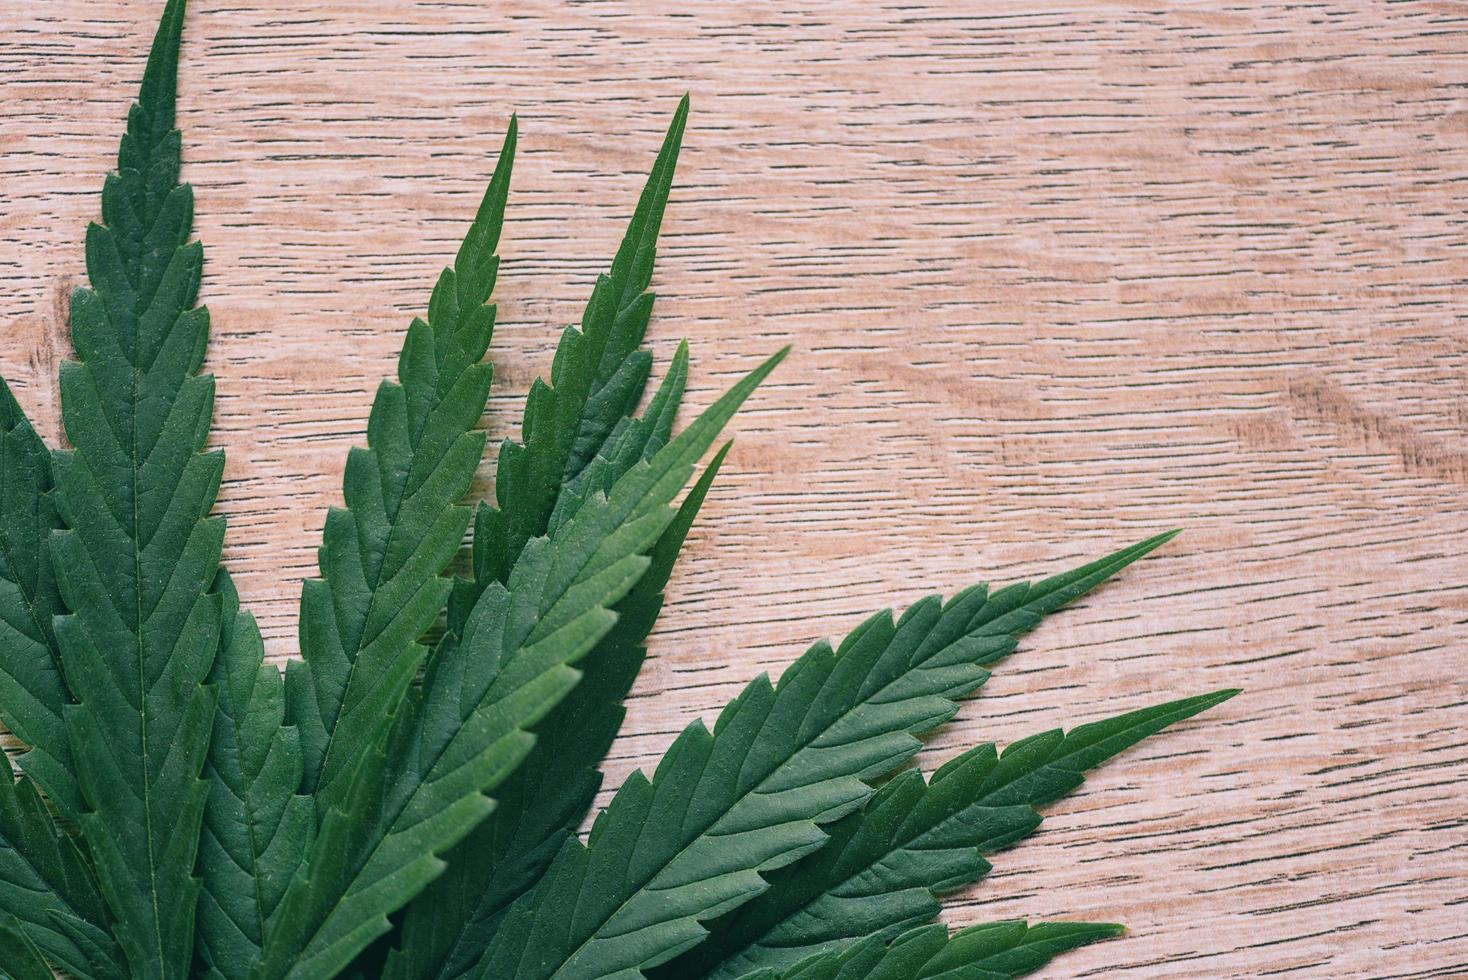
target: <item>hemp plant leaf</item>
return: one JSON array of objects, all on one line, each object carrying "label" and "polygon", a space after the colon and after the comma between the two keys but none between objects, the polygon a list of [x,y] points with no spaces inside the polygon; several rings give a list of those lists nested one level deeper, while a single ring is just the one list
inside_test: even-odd
[{"label": "hemp plant leaf", "polygon": [[872,936],[840,951],[812,956],[785,970],[767,968],[744,974],[741,980],[960,980],[1005,980],[1038,970],[1060,953],[1124,933],[1123,927],[1112,924],[1050,922],[1033,925],[1014,921],[973,926],[950,934],[945,926],[937,925],[911,930],[887,944]]},{"label": "hemp plant leaf", "polygon": [[71,335],[77,359],[60,368],[62,418],[72,449],[54,453],[57,510],[65,529],[51,535],[52,566],[67,613],[52,619],[64,677],[75,702],[62,711],[81,799],[61,803],[74,809],[133,977],[183,978],[190,970],[200,880],[195,865],[207,786],[200,778],[213,722],[216,694],[206,683],[220,641],[220,601],[212,592],[224,533],[223,518],[210,516],[222,473],[223,454],[204,450],[213,411],[214,379],[199,374],[208,340],[209,313],[194,304],[202,267],[202,247],[189,241],[193,215],[193,191],[179,182],[181,136],[174,126],[177,63],[184,0],[169,0],[122,143],[116,169],[102,188],[102,222],[87,229],[86,259],[91,288],[77,288],[71,300]]},{"label": "hemp plant leaf", "polygon": [[983,856],[1009,846],[1037,830],[1042,819],[1036,809],[1077,788],[1084,773],[1148,736],[1230,698],[1237,691],[1222,692],[1163,704],[1062,732],[1057,730],[1025,738],[998,753],[992,744],[981,745],[944,764],[926,783],[918,770],[904,771],[879,789],[863,809],[833,824],[828,844],[802,861],[769,875],[770,889],[715,925],[712,938],[653,974],[664,980],[688,975],[730,980],[767,967],[791,968],[808,957],[868,937],[891,938],[936,918],[942,906],[938,896],[979,881],[992,867]]},{"label": "hemp plant leaf", "polygon": [[0,379],[0,721],[22,747],[0,770],[0,976],[44,980],[61,971],[80,980],[286,980],[942,980],[1019,977],[1068,949],[1121,934],[1107,924],[998,922],[951,931],[936,921],[943,895],[981,880],[992,855],[1036,831],[1040,810],[1134,744],[1235,695],[1230,689],[965,752],[925,776],[909,764],[921,746],[1041,621],[1173,539],[1168,531],[1054,577],[991,590],[984,584],[869,617],[836,646],[819,641],[773,681],[756,677],[709,727],[695,721],[676,738],[650,777],[634,772],[581,836],[626,708],[690,530],[731,450],[722,432],[790,350],[760,360],[680,432],[675,421],[691,379],[689,347],[679,343],[650,398],[652,275],[689,112],[680,100],[618,249],[527,398],[518,438],[501,441],[492,502],[463,500],[483,459],[501,240],[520,128],[512,115],[479,209],[404,337],[394,379],[382,381],[343,477],[343,505],[326,513],[316,576],[301,587],[299,656],[276,668],[221,556],[225,521],[213,512],[224,456],[208,449],[215,383],[204,367],[210,316],[195,302],[203,264],[174,116],[185,0],[168,0],[85,251],[90,286],[74,292],[70,323],[75,356],[58,374],[65,447],[46,447],[11,387]]},{"label": "hemp plant leaf", "polygon": [[[646,353],[638,348],[646,329],[652,296],[647,293],[658,234],[685,125],[688,101],[683,98],[608,274],[599,276],[580,329],[567,328],[551,369],[556,386],[534,385],[525,412],[523,445],[507,442],[499,458],[499,511],[482,504],[475,524],[473,582],[458,582],[456,600],[476,597],[501,575],[503,562],[517,558],[529,535],[557,530],[593,491],[609,492],[617,479],[668,442],[688,375],[688,348],[681,344],[660,387],[641,418],[631,417],[647,374]],[[662,607],[662,595],[683,541],[727,450],[713,460],[655,546],[649,570],[615,609],[619,621],[587,659],[585,675],[570,696],[536,727],[537,743],[527,761],[499,791],[497,808],[449,857],[449,869],[406,912],[399,949],[388,964],[387,975],[401,979],[458,976],[471,965],[510,903],[535,883],[561,843],[584,819],[602,782],[598,769],[625,715],[622,705],[646,656],[644,642]],[[449,634],[458,633],[461,618],[450,603]],[[565,479],[536,482],[535,474],[566,473]],[[595,443],[595,453],[576,452]]]},{"label": "hemp plant leaf", "polygon": [[889,610],[875,613],[835,648],[819,642],[784,672],[777,686],[762,675],[724,709],[712,730],[695,721],[676,739],[651,779],[634,772],[596,821],[587,843],[567,840],[537,887],[511,910],[476,969],[476,977],[539,980],[639,975],[699,943],[707,933],[702,923],[738,908],[770,887],[766,875],[820,849],[829,839],[822,827],[860,808],[874,792],[870,782],[892,772],[921,748],[916,735],[931,731],[958,712],[957,698],[977,690],[990,676],[986,667],[1007,655],[1042,619],[1173,537],[1166,533],[1067,573],[994,591],[978,584],[945,601],[934,595],[916,604],[895,621]]},{"label": "hemp plant leaf", "polygon": [[439,856],[488,815],[494,802],[487,794],[523,760],[534,741],[527,730],[573,688],[582,675],[572,665],[587,655],[617,622],[613,608],[648,570],[650,552],[677,514],[669,505],[734,412],[784,357],[783,350],[752,371],[664,448],[620,478],[608,494],[594,496],[558,531],[529,543],[505,583],[487,588],[476,602],[458,642],[438,652],[421,685],[390,720],[385,741],[375,741],[345,805],[328,810],[307,861],[307,874],[291,886],[270,924],[261,976],[302,978],[330,974],[345,967],[373,939],[389,929],[387,917],[444,870]]},{"label": "hemp plant leaf", "polygon": [[482,455],[486,436],[475,429],[488,399],[493,370],[483,359],[491,340],[496,310],[486,303],[495,285],[499,263],[496,255],[518,132],[512,119],[494,176],[452,268],[443,269],[429,301],[427,320],[417,319],[409,327],[398,362],[399,382],[383,381],[375,398],[367,430],[368,448],[350,452],[344,482],[345,508],[329,512],[320,553],[321,578],[307,582],[302,593],[300,634],[303,659],[287,669],[288,716],[301,732],[306,787],[321,810],[345,802],[360,759],[370,750],[383,717],[391,714],[422,665],[429,649],[419,642],[445,604],[452,584],[441,574],[453,558],[470,520],[470,510],[460,505]]}]

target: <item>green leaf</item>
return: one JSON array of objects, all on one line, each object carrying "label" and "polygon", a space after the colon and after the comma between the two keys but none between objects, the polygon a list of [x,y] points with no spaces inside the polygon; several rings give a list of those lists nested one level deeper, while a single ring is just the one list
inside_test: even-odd
[{"label": "green leaf", "polygon": [[[302,646],[308,662],[291,666],[291,705],[313,735],[312,760],[322,764],[331,752],[326,717],[339,721],[338,765],[346,771],[364,755],[352,740],[371,736],[376,720],[353,718],[365,703],[390,712],[402,688],[372,690],[373,670],[393,670],[410,677],[423,652],[416,643],[440,605],[448,586],[437,576],[462,534],[468,511],[454,506],[476,465],[483,438],[470,431],[483,411],[491,367],[481,363],[493,328],[494,308],[486,305],[497,270],[496,249],[514,154],[516,129],[513,119],[494,176],[452,268],[443,271],[430,302],[428,321],[413,322],[398,365],[402,386],[384,383],[376,398],[367,451],[355,451],[349,464],[347,496],[354,509],[332,513],[321,566],[341,573],[306,586]],[[275,668],[262,662],[263,649],[252,617],[237,614],[238,601],[227,575],[217,583],[225,614],[224,642],[212,677],[221,694],[207,776],[211,786],[201,867],[206,889],[200,912],[204,958],[215,976],[246,977],[261,954],[266,926],[314,837],[317,816],[313,798],[298,792],[308,772],[298,727],[284,724],[288,693]],[[392,620],[391,602],[405,596],[406,615]],[[307,781],[325,796],[318,764]],[[314,612],[318,629],[308,634],[304,626]],[[358,637],[351,645],[339,642],[343,634]]]},{"label": "green leaf", "polygon": [[0,975],[9,980],[54,980],[55,972],[22,928],[19,922],[13,918],[0,920]]},{"label": "green leaf", "polygon": [[950,934],[945,926],[937,925],[911,930],[886,945],[875,937],[857,943],[844,952],[817,955],[786,971],[764,969],[745,975],[744,980],[1006,980],[1036,971],[1061,953],[1124,933],[1119,925],[1059,922],[1028,925],[1022,922],[998,922],[970,927]]},{"label": "green leaf", "polygon": [[[622,705],[646,656],[645,640],[661,609],[664,590],[683,542],[730,447],[726,444],[709,464],[650,553],[650,568],[616,607],[617,623],[582,663],[583,677],[573,691],[536,727],[537,743],[513,776],[496,790],[496,810],[448,855],[448,870],[408,907],[400,948],[391,958],[385,975],[390,978],[445,978],[466,976],[486,947],[503,912],[538,880],[565,839],[583,822],[601,785],[600,765],[626,714]],[[681,346],[673,370],[646,415],[624,427],[625,436],[608,441],[639,448],[643,456],[616,453],[618,461],[600,474],[613,480],[661,446],[661,403],[686,372],[686,348]]]},{"label": "green leaf", "polygon": [[80,789],[75,780],[63,710],[74,700],[65,682],[52,622],[55,615],[67,612],[55,580],[50,551],[51,532],[62,526],[55,505],[50,453],[32,427],[4,381],[0,379],[0,722],[29,747],[21,763],[68,819],[74,822],[82,808]]},{"label": "green leaf", "polygon": [[[0,752],[0,917],[58,966],[79,977],[124,979],[121,952],[112,940],[106,909],[90,865],[74,841],[58,829],[45,805],[28,779],[15,780],[8,758]],[[0,950],[11,946],[0,936]]]},{"label": "green leaf", "polygon": [[[1172,537],[1164,534],[1060,576],[989,592],[985,585],[869,618],[836,649],[819,642],[775,683],[759,677],[708,728],[689,725],[650,778],[635,772],[581,843],[576,831],[593,802],[676,557],[728,449],[721,449],[678,509],[673,504],[732,415],[786,352],[759,366],[675,439],[671,433],[688,374],[684,345],[642,417],[633,417],[650,375],[651,272],[688,112],[683,98],[617,254],[527,401],[521,437],[499,453],[496,503],[475,513],[471,580],[445,578],[472,516],[462,502],[482,454],[499,241],[516,141],[514,121],[469,234],[405,338],[395,377],[377,390],[363,448],[354,449],[301,604],[301,659],[282,675],[264,661],[261,635],[220,562],[225,521],[213,515],[224,456],[208,451],[214,380],[202,374],[210,315],[195,303],[203,265],[174,117],[185,0],[168,1],[85,254],[90,286],[73,292],[70,323],[76,358],[60,370],[62,420],[71,449],[50,453],[0,380],[0,718],[26,745],[22,775],[0,766],[0,976],[47,980],[57,971],[94,980],[267,980],[383,976],[388,980],[661,980],[697,974],[711,980],[914,980],[1020,976],[1062,951],[1119,932],[1111,925],[995,923],[954,932],[931,925],[940,894],[983,877],[987,854],[1034,832],[1039,807],[1076,787],[1086,771],[1149,734],[1235,694],[1229,690],[964,754],[925,779],[896,771],[1040,620]],[[443,612],[446,629],[431,650],[425,639]]]},{"label": "green leaf", "polygon": [[283,725],[285,697],[281,671],[263,660],[263,644],[253,616],[239,611],[239,598],[227,571],[220,570],[214,591],[222,600],[222,640],[211,678],[219,696],[205,777],[209,785],[199,863],[203,889],[198,915],[200,952],[211,977],[246,978],[262,952],[265,923],[278,904],[315,831],[315,812],[311,797],[297,793],[302,777],[302,757],[296,729]]},{"label": "green leaf", "polygon": [[169,0],[119,150],[117,171],[106,179],[102,195],[102,223],[88,227],[86,256],[91,288],[76,289],[71,300],[71,334],[78,360],[61,366],[62,418],[74,451],[55,453],[56,503],[66,528],[52,536],[52,558],[59,590],[69,612],[53,621],[66,681],[77,702],[63,711],[85,810],[79,819],[133,977],[183,977],[190,968],[199,881],[193,873],[206,787],[199,777],[209,739],[215,694],[205,684],[219,642],[219,601],[208,593],[218,565],[224,519],[210,516],[223,466],[223,454],[203,452],[212,417],[214,381],[198,375],[207,345],[209,314],[194,305],[202,267],[202,248],[189,240],[193,214],[192,191],[179,183],[180,136],[174,125],[177,59],[184,14],[184,0]]},{"label": "green leaf", "polygon": [[528,730],[573,688],[580,675],[574,667],[615,625],[613,609],[648,568],[647,557],[675,515],[668,505],[689,479],[694,465],[741,403],[785,355],[784,350],[747,376],[661,451],[620,478],[608,496],[595,495],[554,536],[529,542],[506,584],[487,587],[468,618],[463,635],[438,650],[420,689],[393,721],[391,741],[363,769],[346,804],[327,813],[303,877],[294,882],[271,922],[261,978],[329,976],[390,927],[387,918],[443,870],[441,855],[487,815],[493,803],[485,793],[504,780],[525,757],[533,740]]},{"label": "green leaf", "polygon": [[[552,366],[553,388],[538,380],[526,403],[523,446],[508,442],[500,454],[497,484],[501,510],[481,503],[476,520],[473,581],[457,581],[448,619],[449,636],[460,633],[467,610],[491,582],[502,581],[529,538],[557,530],[596,491],[608,492],[617,479],[668,441],[687,378],[688,346],[681,344],[664,381],[641,420],[628,417],[641,395],[651,359],[641,348],[654,297],[648,292],[657,243],[688,112],[686,96],[678,109],[608,275],[599,276],[580,329],[567,328]],[[661,608],[661,591],[687,528],[668,546],[662,582],[649,589],[650,575],[618,607],[619,624],[584,661],[585,675],[573,694],[537,727],[538,745],[511,781],[499,788],[497,810],[447,857],[449,870],[408,907],[398,953],[393,956],[386,975],[402,979],[463,975],[480,955],[502,910],[537,879],[563,839],[588,813],[601,780],[597,768],[624,716],[621,705],[646,655],[641,644]],[[701,501],[707,483],[691,495]]]},{"label": "green leaf", "polygon": [[287,665],[288,720],[297,727],[303,754],[304,789],[315,796],[319,814],[346,801],[355,768],[374,747],[375,732],[397,706],[428,653],[420,641],[443,607],[451,585],[441,574],[457,552],[470,518],[469,508],[455,506],[468,489],[483,451],[484,434],[474,430],[485,409],[493,367],[483,361],[494,328],[495,306],[487,305],[498,271],[497,249],[516,144],[517,124],[512,120],[491,182],[452,268],[443,270],[430,299],[427,318],[412,321],[398,361],[398,383],[384,381],[377,392],[368,426],[368,447],[351,450],[344,480],[346,508],[330,511],[319,556],[321,578],[307,582],[302,593],[300,635],[303,659]]},{"label": "green leaf", "polygon": [[537,378],[528,394],[522,429],[523,445],[507,440],[498,455],[496,483],[497,509],[481,504],[476,516],[473,552],[474,581],[460,584],[450,614],[450,630],[454,629],[489,582],[504,582],[527,541],[542,534],[563,490],[590,462],[621,419],[629,415],[641,397],[652,362],[647,352],[640,349],[655,298],[648,290],[656,254],[656,242],[671,185],[687,117],[688,99],[683,97],[609,273],[599,276],[579,328],[566,327],[553,360],[550,385]]},{"label": "green leaf", "polygon": [[823,826],[859,808],[873,792],[868,782],[890,772],[919,749],[917,737],[954,716],[957,698],[978,688],[989,676],[984,667],[1007,654],[1044,617],[1172,537],[1166,533],[1034,586],[1024,582],[989,594],[984,586],[972,587],[944,603],[936,595],[920,601],[895,624],[889,611],[876,614],[850,634],[838,650],[819,642],[784,673],[777,688],[763,675],[726,707],[712,733],[696,721],[675,741],[651,780],[634,772],[595,823],[587,846],[574,839],[565,844],[538,887],[510,910],[476,973],[495,980],[574,980],[611,977],[628,980],[694,946],[706,933],[700,923],[731,911],[767,889],[762,874],[792,863],[825,844]]},{"label": "green leaf", "polygon": [[712,925],[710,939],[656,973],[663,978],[698,976],[713,980],[733,980],[759,968],[787,969],[811,954],[837,949],[869,935],[887,939],[935,918],[941,908],[937,896],[983,878],[991,866],[979,855],[1001,849],[1032,833],[1041,824],[1036,809],[1079,787],[1084,773],[1146,737],[1232,697],[1236,691],[1223,691],[1151,707],[1073,729],[1068,735],[1056,729],[1012,744],[1000,757],[992,744],[980,746],[942,766],[926,784],[918,771],[905,771],[881,788],[862,810],[832,825],[830,842],[816,853],[771,875],[769,890],[728,917]]}]

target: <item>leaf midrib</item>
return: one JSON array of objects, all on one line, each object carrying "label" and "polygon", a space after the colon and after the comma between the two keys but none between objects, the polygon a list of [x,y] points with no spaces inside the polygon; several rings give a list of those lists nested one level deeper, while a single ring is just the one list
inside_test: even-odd
[{"label": "leaf midrib", "polygon": [[[157,296],[157,283],[146,299],[136,286],[132,319],[134,359],[131,364],[131,396],[129,413],[131,533],[134,596],[136,605],[133,629],[137,669],[140,754],[143,767],[142,799],[147,847],[149,894],[155,945],[160,973],[167,961],[162,925],[153,821],[152,790],[152,761],[148,751],[149,714],[147,701],[146,654],[143,636],[144,612],[140,499],[139,486],[141,477],[138,414],[144,372],[139,362],[142,354],[141,320]],[[158,145],[176,130],[168,129],[157,143],[148,144],[145,159],[148,169],[138,170],[145,214],[147,205],[146,177]],[[139,241],[146,243],[161,218],[161,209],[140,233]],[[166,201],[181,184],[177,184],[163,195],[162,200]],[[182,385],[193,375],[185,375]]]},{"label": "leaf midrib", "polygon": [[[147,703],[146,656],[143,638],[143,595],[142,550],[140,543],[141,518],[139,500],[140,468],[138,462],[139,444],[137,418],[141,386],[141,369],[135,362],[132,366],[132,391],[130,421],[132,532],[135,610],[134,633],[138,678],[138,706],[143,774],[143,800],[150,894],[155,943],[160,969],[166,960],[161,921],[161,904],[158,892],[157,869],[152,810],[152,767],[148,747],[149,712]],[[138,352],[142,333],[135,327],[134,350]],[[141,313],[135,309],[134,322],[135,326]],[[156,217],[149,230],[156,226]]]}]

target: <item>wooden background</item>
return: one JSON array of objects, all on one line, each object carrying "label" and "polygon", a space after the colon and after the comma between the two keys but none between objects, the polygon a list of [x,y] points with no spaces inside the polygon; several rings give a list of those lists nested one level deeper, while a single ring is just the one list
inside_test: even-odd
[{"label": "wooden background", "polygon": [[[954,923],[1015,916],[1119,919],[1131,936],[1067,956],[1053,975],[1398,977],[1468,975],[1467,680],[1468,319],[1468,3],[1447,0],[1220,3],[1102,2],[560,3],[519,0],[194,0],[183,73],[186,173],[197,189],[219,388],[217,443],[227,448],[228,560],[278,659],[294,654],[294,601],[375,387],[478,200],[511,109],[522,120],[493,355],[500,373],[486,424],[495,442],[513,431],[523,394],[611,255],[678,95],[690,89],[695,107],[663,240],[652,343],[663,364],[681,336],[692,340],[696,405],[784,342],[796,352],[733,426],[739,442],[691,543],[610,769],[609,787],[655,758],[685,722],[712,713],[758,670],[777,671],[820,634],[840,635],[870,609],[973,582],[1049,573],[1175,524],[1189,531],[1160,554],[1042,628],[931,746],[931,764],[978,740],[1004,740],[1226,685],[1247,694],[1136,750],[1097,776],[948,914]],[[83,272],[81,245],[160,4],[154,0],[9,0],[0,14],[0,367],[46,434],[56,433],[54,366],[66,354],[64,297]]]}]

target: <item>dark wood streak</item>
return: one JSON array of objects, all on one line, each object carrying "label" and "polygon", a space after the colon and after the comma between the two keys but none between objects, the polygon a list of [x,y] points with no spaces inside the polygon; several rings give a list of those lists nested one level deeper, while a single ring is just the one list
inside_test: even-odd
[{"label": "dark wood streak", "polygon": [[[230,518],[229,561],[277,659],[294,653],[295,599],[374,389],[478,199],[511,109],[522,122],[494,354],[501,373],[486,425],[499,440],[614,247],[676,97],[690,89],[695,109],[662,248],[653,343],[664,361],[680,336],[692,340],[697,406],[769,350],[793,341],[797,352],[733,426],[739,441],[696,531],[610,765],[609,791],[760,670],[777,672],[815,637],[845,632],[869,609],[987,578],[1045,574],[1171,525],[1189,533],[1035,635],[925,753],[932,765],[974,742],[1081,722],[1175,695],[1238,684],[1245,696],[1132,752],[1055,809],[1038,837],[1000,858],[991,880],[952,903],[951,922],[1022,916],[1122,920],[1131,936],[1067,956],[1054,975],[1403,977],[1468,975],[1468,842],[1461,790],[1468,771],[1468,508],[1463,507],[1468,373],[1468,7],[1458,2],[1347,0],[1180,6],[1161,2],[713,4],[193,0],[184,73],[187,177],[197,186],[219,388],[217,442],[230,452],[221,507]],[[53,364],[63,352],[64,291],[84,274],[81,245],[158,10],[154,1],[11,0],[0,13],[0,363],[44,432],[56,433]]]}]

